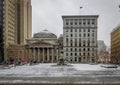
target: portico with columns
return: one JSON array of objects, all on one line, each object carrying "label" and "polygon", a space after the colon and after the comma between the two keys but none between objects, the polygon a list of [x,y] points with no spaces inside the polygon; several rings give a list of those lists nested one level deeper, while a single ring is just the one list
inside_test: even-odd
[{"label": "portico with columns", "polygon": [[36,43],[32,43],[29,47],[30,50],[31,48],[32,52],[32,54],[33,58],[32,56],[33,60],[34,60],[41,63],[45,62],[52,63],[57,62],[58,58],[58,49],[56,45],[54,45],[46,43],[40,41]]},{"label": "portico with columns", "polygon": [[32,57],[34,61],[42,63],[46,62],[51,63],[57,62],[59,58],[59,54],[58,51],[59,53],[58,46],[58,40],[56,35],[52,33],[47,30],[43,30],[43,31],[36,33],[32,36],[34,37],[30,39],[27,39],[28,46],[29,48],[32,52]]}]

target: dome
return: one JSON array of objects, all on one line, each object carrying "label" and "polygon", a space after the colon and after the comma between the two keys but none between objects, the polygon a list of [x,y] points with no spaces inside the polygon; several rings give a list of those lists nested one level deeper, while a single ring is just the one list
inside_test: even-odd
[{"label": "dome", "polygon": [[35,33],[33,37],[36,38],[57,38],[57,36],[56,35],[52,33],[47,30],[44,30],[38,33]]}]

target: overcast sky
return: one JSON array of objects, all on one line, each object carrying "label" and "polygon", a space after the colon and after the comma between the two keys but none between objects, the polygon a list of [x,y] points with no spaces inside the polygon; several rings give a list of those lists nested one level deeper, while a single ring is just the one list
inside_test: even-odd
[{"label": "overcast sky", "polygon": [[[50,32],[54,33],[58,36],[63,33],[63,24],[61,16],[64,15],[99,15],[98,24],[98,40],[104,40],[104,41],[109,47],[110,43],[110,34],[113,29],[120,24],[120,10],[119,6],[120,4],[120,0],[32,0],[32,18],[33,18],[32,22],[33,22],[32,26],[32,30],[33,34],[41,31],[45,29],[49,30]],[[83,8],[80,10],[81,5]]]}]

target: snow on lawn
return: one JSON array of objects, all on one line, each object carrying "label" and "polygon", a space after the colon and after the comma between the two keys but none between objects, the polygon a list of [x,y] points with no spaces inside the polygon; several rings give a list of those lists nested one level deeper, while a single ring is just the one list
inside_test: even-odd
[{"label": "snow on lawn", "polygon": [[[0,70],[0,76],[13,76],[18,77],[16,76],[21,77],[40,77],[53,76],[57,77],[64,76],[71,76],[85,74],[91,74],[92,71],[92,74],[96,74],[96,71],[99,75],[101,72],[101,74],[105,73],[104,74],[110,73],[108,74],[119,74],[120,76],[120,68],[114,69],[116,68],[111,68],[109,69],[101,67],[100,66],[99,64],[97,65],[81,64],[71,64],[71,66],[53,66],[57,64],[53,63],[51,64],[41,64],[30,66],[29,65],[19,66],[13,67],[9,69],[4,69]],[[109,71],[111,72],[108,72]]]},{"label": "snow on lawn", "polygon": [[75,69],[83,71],[83,70],[88,71],[93,71],[104,70],[104,68],[101,68],[100,65],[96,65],[84,64],[71,64],[73,65]]}]

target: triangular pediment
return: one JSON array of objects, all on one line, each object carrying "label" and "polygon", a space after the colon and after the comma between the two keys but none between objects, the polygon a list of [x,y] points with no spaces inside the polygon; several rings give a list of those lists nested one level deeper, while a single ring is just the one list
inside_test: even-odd
[{"label": "triangular pediment", "polygon": [[52,44],[46,42],[40,41],[32,43],[29,45],[36,46],[49,46],[50,45],[51,47]]}]

